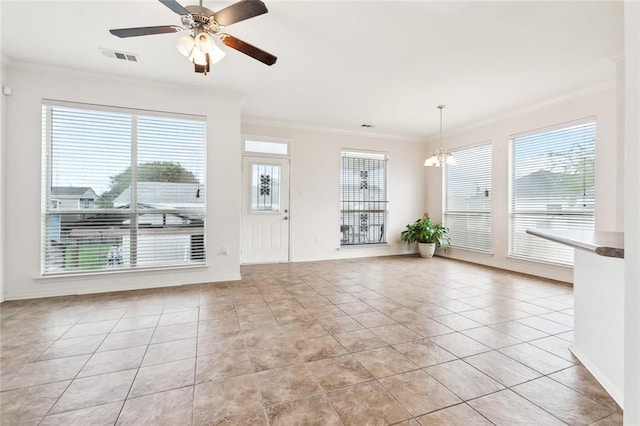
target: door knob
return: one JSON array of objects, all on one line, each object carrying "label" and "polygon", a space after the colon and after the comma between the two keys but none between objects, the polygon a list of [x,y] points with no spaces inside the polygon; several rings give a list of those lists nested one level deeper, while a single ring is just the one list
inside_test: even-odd
[{"label": "door knob", "polygon": [[284,220],[288,220],[288,216],[284,216]]}]

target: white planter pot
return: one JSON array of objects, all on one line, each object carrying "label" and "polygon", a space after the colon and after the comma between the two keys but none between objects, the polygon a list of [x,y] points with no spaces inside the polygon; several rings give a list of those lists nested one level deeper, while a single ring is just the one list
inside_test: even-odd
[{"label": "white planter pot", "polygon": [[436,246],[436,244],[434,243],[418,243],[418,247],[420,255],[423,258],[431,258],[434,254]]}]

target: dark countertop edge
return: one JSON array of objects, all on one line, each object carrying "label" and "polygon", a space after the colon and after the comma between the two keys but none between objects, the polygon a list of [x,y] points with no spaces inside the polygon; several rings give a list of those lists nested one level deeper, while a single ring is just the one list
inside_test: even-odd
[{"label": "dark countertop edge", "polygon": [[614,232],[577,231],[534,228],[525,230],[528,234],[536,236],[577,248],[593,252],[604,257],[624,258],[624,233]]}]

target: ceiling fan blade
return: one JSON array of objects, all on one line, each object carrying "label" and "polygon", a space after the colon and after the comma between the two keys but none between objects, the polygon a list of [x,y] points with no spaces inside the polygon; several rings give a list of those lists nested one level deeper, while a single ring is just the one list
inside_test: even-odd
[{"label": "ceiling fan blade", "polygon": [[228,34],[221,34],[220,38],[224,44],[249,56],[265,64],[270,66],[276,63],[277,57],[267,52]]},{"label": "ceiling fan blade", "polygon": [[181,5],[176,1],[174,0],[159,0],[159,1],[174,12],[180,15],[190,15],[190,13]]},{"label": "ceiling fan blade", "polygon": [[163,26],[144,27],[134,28],[114,29],[110,30],[110,33],[115,36],[122,38],[142,36],[149,35],[170,33],[174,33],[183,30],[183,28],[179,26],[171,25]]},{"label": "ceiling fan blade", "polygon": [[215,21],[222,26],[226,26],[251,18],[255,17],[268,12],[266,5],[261,0],[242,0],[225,8],[217,12],[213,15]]}]

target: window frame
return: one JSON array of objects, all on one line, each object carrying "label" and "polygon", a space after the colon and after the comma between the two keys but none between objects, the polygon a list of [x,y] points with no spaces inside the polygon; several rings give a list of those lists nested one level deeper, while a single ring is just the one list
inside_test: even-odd
[{"label": "window frame", "polygon": [[[559,267],[572,268],[574,264],[573,254],[571,262],[555,261],[549,258],[538,257],[534,255],[530,256],[514,253],[515,219],[519,215],[537,216],[543,218],[550,218],[561,216],[590,219],[591,223],[590,231],[595,230],[596,198],[596,177],[595,170],[597,165],[596,156],[598,137],[598,124],[596,118],[592,116],[551,125],[536,129],[509,135],[508,153],[509,157],[508,184],[508,250],[507,257],[512,259],[544,264]],[[526,210],[515,211],[515,179],[516,171],[515,144],[518,139],[544,134],[585,125],[593,124],[593,145],[592,150],[594,171],[593,176],[593,207],[589,213],[571,212],[560,214],[549,213]],[[542,240],[537,237],[526,234],[526,238],[530,238],[537,242],[541,241],[545,244],[555,247],[564,247],[573,253],[573,249],[561,245],[560,243]],[[576,230],[584,228],[575,227]]]},{"label": "window frame", "polygon": [[[388,208],[389,204],[388,187],[389,173],[389,156],[388,152],[347,148],[340,148],[340,155],[339,198],[341,204],[340,209],[340,248],[360,248],[382,246],[388,246],[388,221],[389,212]],[[357,243],[348,243],[352,232],[344,230],[346,226],[355,226],[350,224],[345,225],[343,222],[343,214],[342,203],[347,202],[360,202],[342,199],[343,187],[342,162],[344,157],[351,158],[365,158],[369,154],[375,160],[384,161],[384,187],[385,201],[372,201],[375,203],[380,203],[384,204],[383,219],[379,236],[377,241],[362,242],[362,231],[358,233],[359,237]],[[366,234],[365,240],[369,240],[368,236],[371,232],[370,228]],[[349,153],[356,154],[355,156],[344,155]],[[376,226],[368,223],[366,227]],[[356,155],[361,153],[362,157]],[[372,202],[370,201],[360,201],[362,202]]]},{"label": "window frame", "polygon": [[[154,270],[165,270],[206,267],[208,259],[206,251],[207,229],[207,213],[206,198],[199,209],[154,209],[137,206],[137,170],[139,166],[137,158],[138,148],[138,139],[137,124],[139,117],[162,118],[199,122],[203,123],[202,158],[203,173],[201,177],[201,185],[206,188],[207,180],[207,117],[198,115],[93,104],[46,99],[41,100],[42,124],[41,199],[41,240],[40,249],[41,265],[40,278],[51,277],[93,275]],[[130,154],[129,165],[131,172],[130,192],[131,196],[129,208],[84,208],[79,198],[77,209],[60,209],[61,202],[51,197],[53,167],[52,160],[53,144],[52,140],[51,113],[55,108],[63,108],[100,113],[111,113],[127,115],[131,117],[131,130],[129,150]],[[132,265],[117,268],[65,269],[58,271],[48,270],[49,265],[47,258],[48,217],[54,215],[71,215],[104,214],[108,216],[117,212],[130,216],[129,230],[132,239],[130,244],[135,252],[132,256]],[[187,263],[163,264],[148,266],[135,265],[140,251],[137,242],[139,234],[138,219],[145,214],[177,214],[193,214],[202,217],[202,230],[196,232],[188,229],[187,235],[199,235],[201,239],[202,261],[191,261]],[[52,201],[56,201],[56,206],[52,206]]]},{"label": "window frame", "polygon": [[442,205],[442,211],[443,225],[451,230],[452,226],[446,222],[447,216],[454,216],[458,215],[462,217],[466,215],[488,215],[489,227],[489,249],[484,249],[475,247],[461,246],[457,246],[452,237],[450,247],[457,250],[463,250],[492,255],[493,253],[493,196],[494,192],[493,183],[493,140],[488,140],[456,148],[450,151],[455,159],[457,153],[468,150],[484,147],[489,147],[489,178],[490,184],[488,189],[490,200],[488,213],[474,210],[464,211],[452,211],[448,210],[448,192],[449,178],[448,173],[450,167],[460,167],[460,164],[453,166],[447,165],[443,168]]}]

